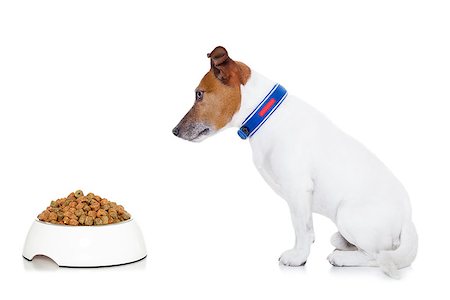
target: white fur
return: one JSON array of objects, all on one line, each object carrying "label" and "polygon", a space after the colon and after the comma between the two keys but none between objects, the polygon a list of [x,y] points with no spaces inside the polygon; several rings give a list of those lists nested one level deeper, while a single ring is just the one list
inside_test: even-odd
[{"label": "white fur", "polygon": [[[340,266],[379,266],[390,277],[398,277],[398,269],[409,266],[416,256],[417,248],[417,235],[411,220],[411,211],[408,196],[403,187],[383,163],[358,142],[338,129],[322,114],[301,100],[289,94],[277,110],[249,140],[253,153],[253,160],[260,173],[273,190],[287,201],[290,210],[296,238],[294,247],[281,255],[280,262],[285,265],[298,266],[306,263],[314,237],[312,218],[313,212],[326,216],[335,223],[343,240],[338,241],[342,246],[346,241],[350,251],[333,252],[329,258],[331,263]],[[241,89],[242,96],[241,107],[228,126],[240,127],[241,123],[268,93],[275,83],[252,70],[250,79]]]}]

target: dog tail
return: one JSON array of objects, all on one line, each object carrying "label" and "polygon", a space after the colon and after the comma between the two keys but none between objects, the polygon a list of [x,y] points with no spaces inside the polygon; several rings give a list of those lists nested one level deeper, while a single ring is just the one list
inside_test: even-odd
[{"label": "dog tail", "polygon": [[399,279],[400,277],[399,269],[404,268],[410,266],[415,258],[417,253],[418,243],[418,238],[416,230],[414,225],[411,221],[407,221],[402,227],[400,238],[400,244],[398,248],[394,250],[381,251],[377,254],[376,259],[377,263],[382,270],[385,274],[392,278]]}]

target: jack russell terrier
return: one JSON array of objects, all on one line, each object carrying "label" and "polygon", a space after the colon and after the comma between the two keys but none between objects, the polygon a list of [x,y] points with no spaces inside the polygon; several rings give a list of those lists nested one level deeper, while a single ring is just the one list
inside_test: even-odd
[{"label": "jack russell terrier", "polygon": [[418,237],[411,219],[411,209],[407,193],[402,185],[381,161],[358,142],[337,128],[322,114],[298,98],[287,93],[286,89],[252,70],[245,64],[231,59],[225,48],[218,46],[209,55],[211,67],[195,90],[195,102],[193,106],[173,130],[173,134],[185,140],[199,142],[228,127],[237,127],[240,138],[249,140],[253,153],[253,160],[261,175],[277,194],[286,200],[289,207],[295,234],[295,246],[281,254],[280,263],[287,266],[301,266],[305,264],[310,252],[310,246],[315,240],[311,213],[318,213],[327,217],[336,224],[338,231],[331,238],[332,245],[336,248],[327,258],[333,266],[379,266],[389,277],[399,278],[399,269],[410,266],[417,253]]}]

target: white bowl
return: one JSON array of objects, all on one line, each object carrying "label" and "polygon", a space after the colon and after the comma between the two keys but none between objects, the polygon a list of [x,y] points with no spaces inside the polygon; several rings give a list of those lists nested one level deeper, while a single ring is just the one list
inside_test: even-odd
[{"label": "white bowl", "polygon": [[25,243],[23,253],[24,258],[31,261],[36,255],[43,255],[49,257],[60,267],[96,267],[113,266],[131,263],[144,259],[146,256],[146,249],[143,237],[139,227],[133,219],[121,222],[107,225],[89,226],[80,226],[60,225],[48,223],[37,220],[34,221],[28,233]]}]

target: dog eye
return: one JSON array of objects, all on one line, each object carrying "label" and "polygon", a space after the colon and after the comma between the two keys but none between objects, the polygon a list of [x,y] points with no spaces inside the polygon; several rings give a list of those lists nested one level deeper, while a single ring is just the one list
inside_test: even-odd
[{"label": "dog eye", "polygon": [[199,101],[203,99],[203,96],[204,92],[202,91],[196,91],[196,101]]}]

